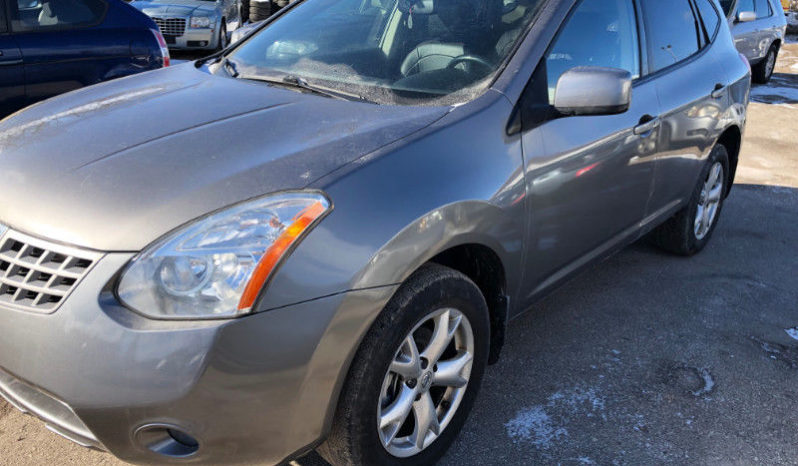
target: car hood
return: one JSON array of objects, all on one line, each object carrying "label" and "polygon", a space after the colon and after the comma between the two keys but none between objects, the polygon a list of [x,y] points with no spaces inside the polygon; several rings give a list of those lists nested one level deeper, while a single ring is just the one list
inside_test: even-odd
[{"label": "car hood", "polygon": [[186,64],[87,88],[41,103],[0,122],[0,164],[3,173],[0,188],[0,221],[18,230],[83,247],[106,251],[137,251],[164,234],[202,215],[247,199],[282,190],[302,188],[339,167],[428,126],[446,114],[449,108],[384,106],[339,100],[213,75]]},{"label": "car hood", "polygon": [[149,16],[164,16],[183,17],[188,16],[196,11],[205,14],[212,13],[215,9],[215,3],[196,0],[172,0],[167,3],[161,2],[136,1],[130,4]]}]

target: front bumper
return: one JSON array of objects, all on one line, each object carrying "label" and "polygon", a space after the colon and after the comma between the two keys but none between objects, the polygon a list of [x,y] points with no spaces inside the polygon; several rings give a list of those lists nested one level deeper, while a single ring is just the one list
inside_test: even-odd
[{"label": "front bumper", "polygon": [[216,28],[210,29],[187,29],[182,36],[164,36],[167,42],[169,49],[176,50],[214,50],[218,48],[218,32]]},{"label": "front bumper", "polygon": [[[391,287],[349,292],[233,320],[196,322],[152,321],[119,306],[108,284],[133,255],[109,254],[100,260],[56,313],[44,315],[0,307],[0,392],[18,407],[44,419],[53,430],[84,445],[105,449],[128,462],[158,464],[178,462],[207,463],[253,462],[275,464],[303,453],[320,442],[327,431],[347,369],[362,336],[396,289]],[[169,457],[150,450],[135,434],[140,427],[153,424],[174,426],[198,440],[199,449],[188,457]]]}]

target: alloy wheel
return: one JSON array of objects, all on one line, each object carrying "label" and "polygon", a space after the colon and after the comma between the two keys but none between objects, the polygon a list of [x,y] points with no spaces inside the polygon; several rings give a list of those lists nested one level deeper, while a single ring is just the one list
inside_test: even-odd
[{"label": "alloy wheel", "polygon": [[694,232],[697,240],[702,240],[707,236],[711,229],[716,219],[722,198],[724,186],[724,172],[723,165],[719,162],[715,162],[712,166],[703,187],[699,198],[694,225]]},{"label": "alloy wheel", "polygon": [[475,351],[474,334],[470,323],[463,313],[455,309],[442,309],[431,313],[421,320],[405,338],[397,352],[384,379],[377,411],[377,426],[380,440],[384,448],[393,456],[403,458],[418,454],[434,442],[452,420],[467,391]]},{"label": "alloy wheel", "polygon": [[775,52],[771,49],[767,57],[766,68],[765,72],[767,77],[771,76],[775,68],[776,60],[776,56]]}]

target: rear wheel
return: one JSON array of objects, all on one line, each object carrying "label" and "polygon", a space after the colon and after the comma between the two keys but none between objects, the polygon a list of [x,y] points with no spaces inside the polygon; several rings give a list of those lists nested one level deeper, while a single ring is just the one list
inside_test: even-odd
[{"label": "rear wheel", "polygon": [[770,48],[764,60],[762,61],[753,68],[753,81],[760,84],[767,84],[770,80],[774,71],[778,56],[778,49],[775,43]]},{"label": "rear wheel", "polygon": [[690,200],[689,205],[651,233],[650,238],[654,243],[663,249],[678,255],[690,256],[700,252],[708,243],[718,222],[728,188],[729,178],[729,161],[727,149],[721,145],[716,145],[709,157]]},{"label": "rear wheel", "polygon": [[462,273],[437,265],[424,266],[406,282],[377,319],[357,352],[343,390],[330,437],[318,452],[333,465],[426,465],[435,463],[445,453],[462,427],[475,400],[487,362],[489,347],[489,325],[487,305],[478,287]]}]

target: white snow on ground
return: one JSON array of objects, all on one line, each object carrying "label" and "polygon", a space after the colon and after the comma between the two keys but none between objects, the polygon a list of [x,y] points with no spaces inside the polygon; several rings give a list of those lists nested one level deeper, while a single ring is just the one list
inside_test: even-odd
[{"label": "white snow on ground", "polygon": [[530,443],[540,450],[548,450],[558,441],[568,437],[568,431],[565,426],[572,417],[593,417],[605,411],[605,404],[604,399],[600,397],[596,389],[590,388],[575,387],[575,388],[554,393],[547,400],[546,405],[537,405],[518,411],[513,419],[505,424],[507,433],[514,443]]},{"label": "white snow on ground", "polygon": [[699,397],[711,393],[714,387],[715,383],[710,372],[706,369],[699,369],[699,374],[702,378],[704,382],[704,387],[692,393],[694,396]]},{"label": "white snow on ground", "polygon": [[787,329],[785,330],[788,335],[792,338],[796,340],[798,340],[798,327],[794,327],[794,328]]},{"label": "white snow on ground", "polygon": [[555,428],[551,418],[542,406],[535,406],[533,407],[519,411],[514,418],[505,424],[508,435],[512,438],[514,443],[527,442],[542,450],[547,450],[552,446],[552,442],[558,440],[562,437],[567,437],[568,433],[566,429],[562,427]]}]

